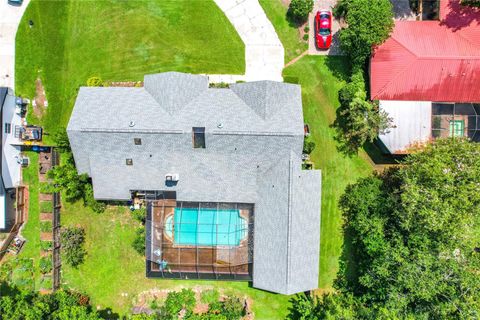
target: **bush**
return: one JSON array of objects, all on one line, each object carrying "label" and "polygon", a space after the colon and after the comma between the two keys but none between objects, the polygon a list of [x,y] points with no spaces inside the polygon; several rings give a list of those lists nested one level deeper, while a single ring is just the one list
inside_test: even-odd
[{"label": "bush", "polygon": [[40,203],[40,212],[49,213],[53,212],[53,203],[50,201],[43,201],[41,202]]},{"label": "bush", "polygon": [[190,289],[183,289],[178,292],[174,291],[169,293],[165,301],[164,305],[161,309],[160,314],[160,319],[178,319],[181,311],[185,314],[184,318],[188,318],[189,315],[191,315],[196,304],[195,296],[194,292]]},{"label": "bush", "polygon": [[84,205],[88,206],[89,207],[96,213],[102,213],[105,211],[106,207],[106,203],[104,202],[95,200],[93,193],[93,187],[90,183],[86,183],[84,186]]},{"label": "bush", "polygon": [[202,303],[211,304],[217,302],[218,302],[220,296],[218,291],[214,289],[210,290],[207,290],[202,292],[201,295],[201,301]]},{"label": "bush", "polygon": [[98,87],[103,86],[103,82],[101,78],[94,76],[95,77],[90,77],[87,81],[87,86],[90,87]]},{"label": "bush", "polygon": [[64,259],[70,266],[76,267],[82,263],[83,263],[86,253],[86,252],[83,246],[85,239],[85,232],[83,228],[78,227],[64,228],[61,233],[61,245],[63,253]]},{"label": "bush", "polygon": [[61,127],[58,131],[53,134],[53,140],[58,151],[62,153],[72,152],[71,151],[71,149],[67,133],[65,128]]},{"label": "bush", "polygon": [[52,266],[52,258],[50,255],[41,258],[39,264],[40,268],[40,272],[43,274],[46,274],[51,272],[53,267]]},{"label": "bush", "polygon": [[131,212],[133,218],[138,221],[144,224],[146,220],[146,209],[144,208],[139,208],[141,209],[136,209],[132,211]]},{"label": "bush", "polygon": [[132,247],[133,247],[135,251],[142,255],[145,255],[145,235],[146,237],[145,231],[145,227],[143,226],[136,230],[136,234],[135,238],[132,243]]},{"label": "bush", "polygon": [[[47,182],[40,182],[39,188],[39,192],[45,194],[53,194],[53,193],[58,191],[54,185],[53,183]],[[48,172],[50,172],[49,170]],[[48,173],[47,174],[48,176]]]},{"label": "bush", "polygon": [[52,221],[41,221],[40,224],[40,228],[42,232],[52,232]]},{"label": "bush", "polygon": [[309,37],[308,33],[305,33],[303,36],[303,40],[307,41]]},{"label": "bush", "polygon": [[311,154],[315,148],[315,142],[310,139],[311,138],[305,137],[304,140],[303,153],[307,154]]},{"label": "bush", "polygon": [[307,33],[309,32],[310,28],[307,26],[304,27],[304,32]]},{"label": "bush", "polygon": [[221,313],[222,315],[226,317],[226,319],[239,319],[243,317],[245,315],[244,306],[240,299],[237,297],[233,296],[229,296],[222,302]]},{"label": "bush", "polygon": [[291,0],[287,14],[294,20],[298,22],[305,22],[308,18],[309,13],[313,10],[314,3],[313,0]]},{"label": "bush", "polygon": [[52,250],[53,246],[53,242],[51,241],[47,241],[41,240],[40,242],[40,246],[42,251],[48,251]]}]

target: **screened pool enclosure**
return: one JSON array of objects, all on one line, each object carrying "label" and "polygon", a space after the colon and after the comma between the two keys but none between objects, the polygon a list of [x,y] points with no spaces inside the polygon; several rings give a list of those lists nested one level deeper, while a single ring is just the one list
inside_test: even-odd
[{"label": "screened pool enclosure", "polygon": [[253,204],[197,202],[184,202],[173,199],[157,199],[152,201],[147,201],[146,242],[147,270],[147,276],[154,277],[193,279],[208,279],[251,280],[253,256]]}]

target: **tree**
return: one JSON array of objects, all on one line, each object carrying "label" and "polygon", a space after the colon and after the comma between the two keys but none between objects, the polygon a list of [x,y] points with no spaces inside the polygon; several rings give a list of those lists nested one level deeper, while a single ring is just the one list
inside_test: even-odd
[{"label": "tree", "polygon": [[2,294],[0,297],[0,318],[5,319],[43,319],[68,320],[72,319],[83,320],[96,320],[101,318],[91,307],[88,303],[88,299],[84,301],[85,296],[68,291],[61,290],[51,294],[44,295],[40,295],[36,292],[30,291],[22,291],[5,283],[0,283],[0,287],[2,290]]},{"label": "tree", "polygon": [[340,31],[340,45],[342,49],[350,58],[353,64],[364,68],[368,58],[369,58],[373,47],[378,46],[386,40],[393,29],[394,23],[392,6],[390,0],[343,0],[339,5],[341,9],[337,8],[335,12],[344,16],[348,26]]},{"label": "tree", "polygon": [[313,310],[318,319],[350,318],[359,319],[476,319],[480,313],[480,282],[477,277],[480,267],[480,255],[476,249],[480,240],[478,233],[480,229],[480,195],[478,191],[480,179],[480,145],[463,139],[438,140],[421,151],[408,156],[400,167],[359,180],[356,184],[349,186],[339,202],[344,216],[350,260],[343,261],[335,286],[339,294],[314,302],[312,307],[304,303],[297,308]]},{"label": "tree", "polygon": [[309,13],[313,10],[314,3],[313,0],[291,0],[287,14],[294,20],[301,23],[305,22],[308,18]]},{"label": "tree", "polygon": [[83,263],[86,252],[83,246],[85,239],[85,232],[83,228],[77,227],[72,227],[70,228],[64,228],[61,233],[61,241],[63,253],[64,258],[67,263],[76,268],[79,264]]},{"label": "tree", "polygon": [[363,71],[358,69],[352,76],[351,80],[339,93],[339,100],[341,104],[334,125],[337,130],[337,139],[340,143],[340,150],[350,155],[357,153],[359,149],[367,142],[373,142],[376,137],[380,134],[386,133],[391,126],[393,120],[383,111],[379,110],[378,105],[366,100],[365,84],[363,76]]},{"label": "tree", "polygon": [[135,251],[142,255],[145,255],[145,237],[146,235],[145,230],[145,226],[141,226],[143,227],[140,227],[136,230],[136,234],[134,239],[132,243],[132,247],[133,247]]}]

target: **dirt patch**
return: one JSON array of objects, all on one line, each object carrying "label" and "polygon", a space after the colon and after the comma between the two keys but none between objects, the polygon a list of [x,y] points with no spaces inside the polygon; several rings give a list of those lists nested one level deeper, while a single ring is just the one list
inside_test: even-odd
[{"label": "dirt patch", "polygon": [[53,198],[52,194],[50,194],[40,193],[39,196],[39,200],[42,201],[52,201],[53,199]]},{"label": "dirt patch", "polygon": [[33,107],[33,111],[35,116],[40,119],[42,118],[45,112],[45,110],[48,105],[48,101],[47,101],[45,92],[44,87],[40,78],[37,78],[35,82],[35,97],[32,103]]},{"label": "dirt patch", "polygon": [[43,221],[52,221],[53,215],[52,213],[41,213],[40,216],[40,220]]},{"label": "dirt patch", "polygon": [[41,240],[48,241],[52,241],[53,239],[53,234],[50,232],[41,232],[40,237]]}]

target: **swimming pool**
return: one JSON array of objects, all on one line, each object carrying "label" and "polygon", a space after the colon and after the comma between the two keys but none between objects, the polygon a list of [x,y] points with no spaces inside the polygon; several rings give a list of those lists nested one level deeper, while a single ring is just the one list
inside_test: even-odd
[{"label": "swimming pool", "polygon": [[173,230],[173,240],[175,244],[184,245],[209,246],[238,246],[242,240],[246,237],[248,231],[245,219],[240,216],[239,210],[231,209],[226,210],[189,208],[176,208],[173,219],[169,217],[165,220],[166,225],[165,228],[167,235],[171,235]]}]

